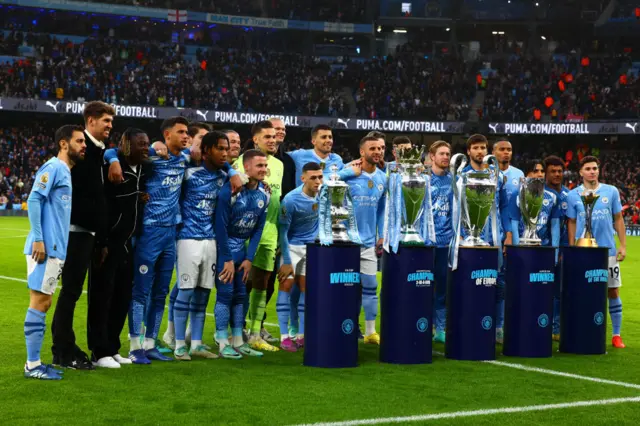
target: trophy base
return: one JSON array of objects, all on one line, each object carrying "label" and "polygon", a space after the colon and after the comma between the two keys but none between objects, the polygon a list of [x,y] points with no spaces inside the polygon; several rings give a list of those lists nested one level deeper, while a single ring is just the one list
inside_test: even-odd
[{"label": "trophy base", "polygon": [[490,247],[490,244],[478,237],[468,236],[460,243],[461,248],[462,247]]},{"label": "trophy base", "polygon": [[541,240],[537,238],[521,238],[519,241],[519,245],[526,246],[540,246],[541,244]]},{"label": "trophy base", "polygon": [[576,246],[581,247],[592,247],[597,248],[598,246],[596,242],[595,238],[581,238],[577,240],[576,245]]},{"label": "trophy base", "polygon": [[421,245],[425,245],[425,243],[421,238],[419,234],[415,232],[402,232],[401,235],[400,240],[400,244],[405,245],[414,245],[412,246]]}]

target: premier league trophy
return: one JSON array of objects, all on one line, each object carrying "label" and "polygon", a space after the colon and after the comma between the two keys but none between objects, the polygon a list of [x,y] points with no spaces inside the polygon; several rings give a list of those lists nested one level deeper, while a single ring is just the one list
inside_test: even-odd
[{"label": "premier league trophy", "polygon": [[575,246],[582,247],[598,247],[598,246],[592,232],[592,216],[594,207],[597,201],[601,197],[592,190],[585,190],[581,196],[581,198],[585,212],[585,229],[584,236],[578,239]]},{"label": "premier league trophy", "polygon": [[556,277],[556,261],[555,248],[548,246],[543,247],[537,235],[538,216],[545,202],[549,204],[550,200],[544,200],[545,181],[541,178],[526,178],[522,177],[518,197],[519,208],[524,226],[524,233],[519,236],[519,229],[512,229],[514,245],[507,245],[505,264],[505,321],[503,353],[508,356],[531,357],[552,357],[552,330],[554,281]]},{"label": "premier league trophy", "polygon": [[[381,337],[380,358],[381,362],[400,364],[416,364],[431,363],[432,359],[431,321],[433,310],[433,297],[435,285],[433,271],[434,247],[426,245],[421,235],[429,235],[427,239],[435,241],[435,236],[429,184],[430,177],[421,173],[421,158],[425,147],[414,147],[396,152],[397,167],[389,173],[389,188],[385,216],[385,229],[384,234],[385,250],[382,261],[381,320]],[[418,228],[427,231],[421,233]]]},{"label": "premier league trophy", "polygon": [[358,354],[358,322],[360,306],[360,240],[349,185],[340,179],[337,166],[332,165],[330,179],[322,186],[318,199],[319,242],[307,244],[307,281],[305,303],[306,322],[305,349],[303,364],[310,367],[333,368],[357,367]]},{"label": "premier league trophy", "polygon": [[560,352],[578,354],[606,354],[607,307],[608,267],[608,247],[598,247],[592,232],[592,220],[594,208],[600,196],[594,190],[586,190],[580,195],[584,208],[584,234],[576,242],[575,246],[562,247],[562,280],[561,297]]},{"label": "premier league trophy", "polygon": [[[445,348],[446,358],[462,360],[495,360],[495,331],[496,287],[498,274],[499,246],[496,195],[501,177],[496,158],[490,154],[483,159],[483,170],[466,169],[467,159],[462,153],[453,156],[450,167],[454,197],[453,215],[454,237],[450,247],[450,257],[451,277],[447,286],[447,330]],[[483,231],[491,235],[492,245],[482,239]]]}]

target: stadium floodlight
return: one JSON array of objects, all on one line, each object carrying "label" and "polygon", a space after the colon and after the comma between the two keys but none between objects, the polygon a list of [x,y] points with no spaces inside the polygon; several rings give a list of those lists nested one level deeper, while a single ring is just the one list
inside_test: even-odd
[{"label": "stadium floodlight", "polygon": [[394,29],[393,32],[396,33],[407,33],[407,30],[405,29]]},{"label": "stadium floodlight", "polygon": [[444,30],[448,32],[450,31],[450,28],[448,27]]},{"label": "stadium floodlight", "polygon": [[497,35],[499,33],[497,31],[493,31],[492,33],[493,35]]},{"label": "stadium floodlight", "polygon": [[541,37],[542,40],[546,40],[546,37],[545,36],[541,36]]}]

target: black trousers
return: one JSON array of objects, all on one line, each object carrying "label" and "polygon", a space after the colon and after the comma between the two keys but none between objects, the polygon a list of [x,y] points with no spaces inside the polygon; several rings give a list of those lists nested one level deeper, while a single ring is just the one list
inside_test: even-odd
[{"label": "black trousers", "polygon": [[80,349],[77,347],[73,327],[73,322],[76,304],[82,294],[85,277],[89,269],[89,284],[96,271],[91,267],[94,250],[94,236],[86,232],[70,232],[66,259],[62,273],[62,288],[56,306],[51,328],[53,342],[52,351],[54,356],[62,359],[73,358]]},{"label": "black trousers", "polygon": [[118,354],[121,347],[120,334],[124,326],[128,313],[132,295],[133,279],[133,250],[129,241],[126,245],[110,246],[107,257],[89,286],[89,299],[87,329],[88,339],[88,345],[94,360]]}]

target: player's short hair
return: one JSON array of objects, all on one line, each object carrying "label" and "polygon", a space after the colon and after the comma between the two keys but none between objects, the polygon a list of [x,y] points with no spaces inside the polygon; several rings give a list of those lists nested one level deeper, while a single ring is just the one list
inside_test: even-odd
[{"label": "player's short hair", "polygon": [[202,155],[213,147],[217,147],[220,140],[225,140],[228,146],[229,142],[228,136],[224,133],[219,131],[212,131],[203,136],[202,140],[201,147],[200,145]]},{"label": "player's short hair", "polygon": [[526,162],[524,171],[525,177],[530,173],[534,172],[536,167],[538,164],[542,165],[544,171],[544,164],[542,160],[540,159],[531,159]]},{"label": "player's short hair", "polygon": [[253,149],[251,149],[246,151],[243,155],[243,165],[246,165],[248,162],[257,157],[265,157],[266,159],[266,154],[259,150]]},{"label": "player's short hair", "polygon": [[502,138],[492,143],[491,148],[492,152],[495,149],[497,144],[502,142],[506,142],[510,144],[511,144],[511,142],[505,138]]},{"label": "player's short hair", "polygon": [[315,139],[319,131],[332,131],[332,128],[329,126],[325,124],[319,124],[312,128],[311,135],[312,139]]},{"label": "player's short hair", "polygon": [[[386,141],[386,134],[382,132],[378,131],[371,131],[365,136],[370,137],[372,137],[376,139],[382,139]],[[410,144],[410,141],[409,142]]]},{"label": "player's short hair", "polygon": [[230,133],[235,133],[239,135],[240,134],[236,131],[232,129],[223,129],[225,130],[221,130],[221,132],[226,134],[228,135]]},{"label": "player's short hair", "polygon": [[173,116],[175,117],[170,117],[164,120],[162,123],[160,128],[162,133],[168,129],[172,129],[175,125],[180,124],[184,125],[188,127],[189,126],[189,122],[186,118],[179,116]]},{"label": "player's short hair", "polygon": [[600,166],[600,162],[598,158],[594,156],[586,156],[580,161],[579,165],[581,170],[583,168],[585,164],[595,162],[599,168]]},{"label": "player's short hair", "polygon": [[123,133],[120,142],[120,147],[123,153],[127,158],[130,154],[131,140],[135,137],[141,134],[146,135],[146,131],[136,128],[128,127]]},{"label": "player's short hair", "polygon": [[359,141],[359,149],[360,149],[367,143],[365,142],[374,141],[378,141],[380,138],[373,136],[368,135],[364,137]]},{"label": "player's short hair", "polygon": [[73,132],[84,132],[84,128],[79,125],[64,125],[56,130],[54,138],[58,149],[60,149],[60,142],[64,140],[68,142],[73,138]]},{"label": "player's short hair", "polygon": [[396,136],[392,141],[392,145],[396,146],[397,145],[412,144],[412,142],[410,138],[406,136]]},{"label": "player's short hair", "polygon": [[470,149],[472,145],[477,144],[484,144],[488,146],[488,141],[486,137],[484,135],[480,134],[473,134],[467,139],[466,144],[466,150]]},{"label": "player's short hair", "polygon": [[439,148],[444,147],[448,148],[451,152],[451,148],[450,144],[445,141],[441,140],[439,140],[435,142],[429,147],[429,153],[435,155]]},{"label": "player's short hair", "polygon": [[565,169],[565,164],[563,160],[560,157],[551,155],[553,156],[548,156],[543,160],[544,164],[545,172],[549,166],[558,166],[562,167],[563,172]]},{"label": "player's short hair", "polygon": [[254,136],[261,132],[265,129],[270,129],[274,128],[273,124],[269,121],[267,120],[263,120],[265,121],[260,121],[256,123],[252,126],[251,131],[252,136]]},{"label": "player's short hair", "polygon": [[276,116],[272,116],[267,120],[273,123],[273,121],[282,121],[284,125],[284,120],[280,117]]},{"label": "player's short hair", "polygon": [[100,101],[91,101],[84,106],[83,115],[85,123],[91,118],[98,119],[105,115],[115,116],[116,114],[114,107],[104,102]]},{"label": "player's short hair", "polygon": [[316,162],[308,162],[303,166],[302,171],[304,173],[308,171],[317,171],[322,170],[322,167]]},{"label": "player's short hair", "polygon": [[198,134],[200,130],[204,130],[208,132],[212,132],[212,128],[209,124],[201,122],[194,122],[189,125],[188,129],[188,133],[190,137],[194,137]]}]

